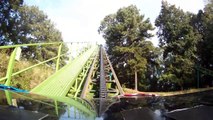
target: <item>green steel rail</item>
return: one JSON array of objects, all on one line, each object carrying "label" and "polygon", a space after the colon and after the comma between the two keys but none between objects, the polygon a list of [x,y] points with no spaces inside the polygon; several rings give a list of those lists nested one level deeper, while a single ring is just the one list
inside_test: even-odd
[{"label": "green steel rail", "polygon": [[[88,95],[90,88],[89,90],[89,86],[91,82],[91,80],[94,75],[95,70],[96,66],[98,63],[98,57],[99,59],[98,54],[96,54],[96,56],[94,58],[93,62],[89,71],[87,75],[87,76],[84,86],[82,90],[81,95],[80,97],[84,99],[86,99],[86,96],[89,95],[89,93]],[[98,50],[97,52],[99,52]]]},{"label": "green steel rail", "polygon": [[81,69],[85,64],[90,57],[91,55],[97,47],[96,46],[89,49],[89,50],[82,54],[73,61],[65,66],[47,79],[37,86],[31,90],[31,93],[34,93],[46,96],[52,96],[59,97],[66,96],[70,88],[74,82],[75,79],[81,71]]},{"label": "green steel rail", "polygon": [[[62,56],[66,55],[64,54],[61,55],[60,53],[61,49],[62,42],[55,42],[53,43],[42,43],[26,44],[12,45],[4,46],[0,46],[0,49],[3,49],[14,48],[14,49],[10,57],[9,63],[7,69],[7,75],[5,77],[1,78],[0,77],[0,82],[4,80],[8,80],[6,81],[8,85],[10,85],[10,81],[11,77],[12,77],[26,71],[38,66],[42,64],[44,64],[50,61],[61,57]],[[36,64],[24,69],[19,71],[15,73],[13,73],[13,69],[15,62],[15,58],[17,51],[18,48],[20,47],[24,47],[29,46],[27,47],[34,46],[40,46],[38,45],[42,46],[51,45],[59,45],[59,49],[60,51],[59,51],[57,56],[44,61],[40,63]],[[59,66],[58,59],[57,62],[56,66]]]},{"label": "green steel rail", "polygon": [[201,72],[207,75],[213,76],[213,71],[202,67],[200,66],[195,66],[196,69]]},{"label": "green steel rail", "polygon": [[[14,48],[9,60],[6,76],[2,78],[0,78],[0,82],[4,80],[5,80],[5,85],[10,86],[12,77],[19,74],[23,72],[31,69],[39,65],[44,64],[52,60],[57,59],[56,64],[56,72],[46,80],[32,90],[31,89],[31,93],[37,94],[48,97],[55,100],[55,104],[56,114],[58,114],[58,108],[57,101],[63,102],[69,105],[75,106],[78,109],[91,116],[95,116],[96,114],[94,110],[89,103],[82,99],[78,98],[77,99],[77,94],[81,91],[79,86],[76,90],[75,97],[68,97],[66,96],[70,88],[75,82],[80,74],[80,76],[84,75],[82,79],[84,78],[86,77],[85,64],[87,69],[91,66],[88,65],[93,62],[87,62],[91,56],[93,52],[97,49],[97,46],[92,46],[89,50],[81,52],[80,54],[76,59],[72,61],[61,69],[59,69],[59,67],[60,57],[65,55],[66,54],[61,54],[62,44],[64,43],[60,42],[56,42],[54,43],[42,43],[28,44],[14,45],[4,46],[0,46],[0,49],[3,49]],[[57,56],[44,61],[21,70],[17,72],[13,73],[13,69],[14,67],[16,54],[19,47],[41,46],[45,46],[47,45],[58,45],[58,54]],[[12,96],[10,92],[6,90],[5,93],[7,100],[8,104],[12,106]],[[83,81],[80,81],[80,86],[83,84]],[[82,68],[83,70],[83,74],[82,73]]]},{"label": "green steel rail", "polygon": [[197,88],[200,88],[200,74],[204,73],[202,74],[213,76],[213,71],[200,66],[195,66],[196,71],[197,70],[196,74],[197,78]]},{"label": "green steel rail", "polygon": [[[78,108],[78,110],[84,113],[85,113],[85,114],[88,118],[88,120],[93,119],[94,119],[94,118],[96,114],[93,109],[88,109],[90,105],[91,104],[88,104],[85,100],[78,98],[66,98],[68,97],[64,98],[63,97],[61,98],[57,98],[57,100],[63,103],[67,103],[65,104],[69,106],[75,106],[73,107]],[[12,95],[16,96],[16,98],[21,98],[27,100],[31,100],[35,102],[47,105],[51,107],[55,107],[55,105],[54,104],[49,102],[45,102],[45,100],[51,100],[54,98],[43,96],[45,97],[38,96],[34,96],[32,93],[29,97],[28,94],[22,94],[6,90],[7,91]],[[60,109],[59,110],[64,108],[58,107],[58,109]],[[54,114],[53,112],[52,114]],[[31,97],[32,96],[34,97]]]},{"label": "green steel rail", "polygon": [[[82,91],[82,87],[85,82],[86,78],[90,75],[87,74],[94,74],[94,70],[93,72],[89,71],[92,65],[93,67],[95,62],[96,64],[98,53],[98,46],[96,45],[89,48],[84,49],[77,57],[62,68],[59,67],[60,59],[60,57],[65,55],[67,54],[61,54],[62,46],[63,42],[59,42],[55,43],[46,43],[26,44],[18,45],[4,46],[0,46],[0,49],[13,48],[14,48],[13,52],[12,52],[10,57],[8,66],[6,76],[2,78],[0,78],[0,82],[4,80],[5,80],[5,85],[10,86],[12,77],[26,71],[31,69],[42,64],[44,64],[52,60],[57,59],[55,65],[56,63],[55,73],[53,74],[48,78],[30,91],[31,94],[35,94],[47,97],[54,100],[55,108],[57,116],[59,112],[58,102],[62,102],[68,105],[76,107],[76,108],[90,116],[93,116],[93,119],[97,114],[93,104],[89,101],[79,98]],[[58,45],[58,52],[57,56],[41,62],[37,64],[31,66],[14,73],[13,72],[15,61],[16,54],[19,48],[20,47],[41,46],[45,46],[48,45]],[[121,95],[122,93],[123,95],[123,91],[118,80],[113,68],[105,51],[104,52],[105,57],[104,55],[105,60],[104,62],[110,64],[106,66],[106,70],[109,70],[108,69],[112,71],[113,78],[115,79],[116,87]],[[5,93],[7,100],[8,104],[12,106],[12,96],[10,92],[6,90]],[[109,83],[108,87],[111,88],[111,83]],[[108,73],[109,71],[104,71]]]},{"label": "green steel rail", "polygon": [[0,49],[13,48],[20,47],[24,47],[29,46],[27,47],[33,46],[37,46],[41,45],[42,46],[51,45],[55,45],[63,43],[64,42],[53,42],[49,43],[39,43],[25,44],[11,45],[4,46],[0,46]]},{"label": "green steel rail", "polygon": [[70,44],[75,43],[90,43],[88,42],[52,42],[48,43],[34,43],[24,44],[10,45],[4,46],[0,46],[0,49],[14,48],[19,47],[25,47],[28,46],[26,47],[37,46],[41,46],[54,45],[58,45],[64,43],[72,43]]},{"label": "green steel rail", "polygon": [[[43,61],[39,63],[26,68],[14,73],[13,72],[11,76],[13,77],[14,76],[22,73],[33,68],[46,63],[50,61],[54,60],[58,58],[66,55],[67,54],[61,54],[60,56],[54,57],[47,60]],[[7,79],[7,76],[6,76],[2,78],[0,78],[0,82]],[[58,62],[58,64],[59,64],[59,63]]]},{"label": "green steel rail", "polygon": [[81,70],[79,74],[78,73],[78,77],[75,78],[75,81],[70,88],[70,89],[67,95],[69,97],[77,97],[81,96],[78,94],[83,91],[81,91],[83,83],[85,83],[85,80],[88,75],[88,72],[90,68],[91,67],[94,60],[95,60],[95,56],[97,55],[97,50],[95,50],[91,56],[87,61],[83,68]]},{"label": "green steel rail", "polygon": [[[71,62],[59,70],[40,84],[30,91],[32,93],[41,95],[46,96],[55,100],[56,106],[57,108],[57,101],[64,102],[70,105],[74,106],[82,111],[83,111],[91,115],[95,116],[96,114],[94,110],[91,105],[87,102],[79,98],[77,98],[78,93],[80,92],[80,88],[83,83],[84,78],[85,79],[89,67],[92,62],[87,62],[92,60],[91,58],[96,52],[98,47],[97,46],[93,46],[85,52],[83,52],[80,56],[76,58]],[[68,94],[73,86],[75,86],[75,92],[71,94],[73,95],[72,96],[68,95]],[[79,83],[78,80],[82,80]]]},{"label": "green steel rail", "polygon": [[[26,44],[12,45],[4,46],[0,46],[0,49],[3,49],[14,48],[13,52],[11,53],[7,69],[6,76],[2,78],[0,78],[0,81],[6,80],[5,83],[6,86],[10,86],[12,77],[15,75],[19,74],[23,72],[33,68],[37,66],[45,63],[51,60],[58,58],[56,65],[58,68],[59,66],[59,61],[60,59],[59,58],[63,55],[60,55],[61,51],[60,52],[59,50],[61,50],[62,42],[56,42],[58,43],[54,42],[56,43],[42,43]],[[14,66],[15,62],[15,59],[18,49],[20,49],[20,47],[33,46],[45,46],[48,45],[59,45],[59,48],[58,56],[54,58],[50,59],[38,64],[34,65],[22,70],[15,73],[13,73]],[[7,100],[8,104],[11,105],[12,103],[12,98],[11,94],[7,91],[5,91],[5,93]]]}]

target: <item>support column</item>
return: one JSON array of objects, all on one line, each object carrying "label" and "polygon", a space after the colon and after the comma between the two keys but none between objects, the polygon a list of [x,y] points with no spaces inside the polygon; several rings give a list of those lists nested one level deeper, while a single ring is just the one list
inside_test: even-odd
[{"label": "support column", "polygon": [[[6,86],[10,86],[11,82],[12,74],[15,62],[16,53],[18,48],[17,46],[13,51],[10,57],[9,63],[7,68],[7,72],[6,75],[7,79],[5,83]],[[11,93],[7,90],[6,89],[5,93],[7,101],[8,104],[11,105],[12,105],[12,98]]]},{"label": "support column", "polygon": [[[58,52],[57,58],[58,56],[56,63],[56,69],[55,71],[56,73],[59,69],[60,65],[60,54],[61,56],[62,43],[60,43],[59,45]],[[54,99],[55,107],[56,114],[58,117],[59,112],[58,111],[58,102],[55,100]]]}]

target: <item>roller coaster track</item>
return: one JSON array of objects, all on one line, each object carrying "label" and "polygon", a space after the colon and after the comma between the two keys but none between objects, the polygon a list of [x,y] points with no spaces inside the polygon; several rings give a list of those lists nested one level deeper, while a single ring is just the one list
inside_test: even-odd
[{"label": "roller coaster track", "polygon": [[200,66],[195,66],[195,70],[196,69],[204,74],[208,75],[213,76],[213,71]]},{"label": "roller coaster track", "polygon": [[[5,81],[3,88],[8,88],[10,85],[12,77],[25,71],[31,69],[36,66],[43,64],[53,59],[57,59],[56,68],[56,72],[49,77],[30,91],[25,93],[35,94],[47,97],[53,99],[55,102],[56,113],[58,114],[58,102],[62,102],[75,107],[86,114],[93,117],[97,115],[97,113],[99,117],[109,106],[110,102],[107,102],[107,99],[112,98],[116,98],[116,96],[124,94],[123,90],[121,86],[109,59],[103,47],[95,45],[85,48],[83,52],[77,57],[59,70],[59,65],[60,57],[64,55],[61,52],[61,48],[63,43],[40,43],[38,44],[30,44],[7,46],[0,46],[0,50],[8,48],[14,48],[14,49],[11,55],[8,67],[7,75],[0,79],[0,81]],[[44,46],[47,45],[59,45],[58,53],[57,57],[55,57],[20,71],[13,73],[13,69],[15,61],[15,56],[16,58],[18,52],[21,47],[26,46],[30,47],[31,46]],[[11,105],[12,103],[12,96],[6,89],[5,93],[7,97],[8,104]],[[94,104],[98,102],[97,106]]]},{"label": "roller coaster track", "polygon": [[[63,103],[69,106],[72,106],[76,108],[85,115],[87,119],[93,119],[97,116],[101,116],[107,109],[113,103],[118,101],[117,96],[119,95],[123,95],[124,93],[107,54],[103,47],[104,46],[92,45],[88,45],[80,52],[78,56],[73,59],[70,59],[68,63],[64,66],[60,68],[60,58],[68,54],[61,54],[63,42],[59,42],[57,43],[44,43],[28,44],[16,45],[4,46],[0,46],[0,51],[4,49],[8,49],[13,52],[11,52],[5,77],[0,78],[0,86],[0,90],[4,90],[6,99],[8,105],[14,105],[12,99],[16,98],[13,96],[18,96],[45,104],[50,106],[54,106],[56,115],[59,115],[61,109],[59,104]],[[18,89],[11,85],[12,79],[15,76],[32,69],[40,65],[45,64],[56,59],[55,68],[54,67],[55,72],[45,80],[30,91]],[[39,48],[54,45],[58,45],[58,54],[54,57],[38,63],[23,69],[19,71],[14,72],[14,66],[16,62],[17,56],[21,55],[21,49],[28,47],[35,47]],[[42,100],[29,96],[31,95],[38,95],[52,100],[54,104],[50,104],[42,101]],[[205,74],[213,76],[213,71],[200,67],[194,67],[199,71]],[[199,81],[198,84],[199,87]]]}]

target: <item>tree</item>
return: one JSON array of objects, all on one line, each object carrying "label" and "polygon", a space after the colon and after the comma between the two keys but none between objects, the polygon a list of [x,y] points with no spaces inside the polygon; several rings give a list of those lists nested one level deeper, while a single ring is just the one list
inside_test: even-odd
[{"label": "tree", "polygon": [[149,52],[153,51],[153,46],[151,42],[145,40],[147,39],[153,36],[152,35],[149,31],[154,29],[153,28],[148,18],[144,20],[144,15],[140,15],[139,10],[134,5],[130,5],[130,6],[119,9],[115,14],[111,14],[106,16],[101,23],[100,27],[99,28],[99,32],[102,33],[107,45],[107,51],[109,54],[111,58],[113,64],[117,71],[119,77],[121,75],[126,78],[125,79],[129,78],[133,78],[129,76],[135,75],[135,88],[137,91],[138,77],[141,79],[144,78],[146,70],[147,65],[147,61],[146,57]]},{"label": "tree", "polygon": [[[55,27],[54,25],[48,17],[49,16],[45,15],[43,11],[39,10],[39,8],[35,6],[32,6],[22,5],[23,0],[2,0],[0,6],[1,15],[0,20],[1,20],[0,31],[0,44],[2,45],[13,44],[19,44],[38,43],[59,42],[63,42],[61,34]],[[26,57],[25,58],[33,60],[37,60],[41,61],[49,59],[53,57],[57,56],[58,48],[59,45],[52,45],[50,46],[45,46],[27,47],[23,47],[22,50],[22,55]],[[64,44],[62,48],[62,53],[67,53],[68,49]],[[65,64],[65,63],[64,59],[67,57],[63,57],[62,59],[62,63]],[[50,61],[49,64],[55,63],[54,61]]]},{"label": "tree", "polygon": [[145,73],[145,79],[147,79],[142,82],[144,82],[144,86],[142,90],[142,87],[141,90],[156,91],[158,91],[157,85],[158,87],[158,81],[159,79],[163,68],[162,67],[163,63],[162,56],[162,49],[158,47],[155,47],[150,53],[149,51],[146,57],[147,61],[147,69]]},{"label": "tree", "polygon": [[[47,15],[44,14],[43,11],[39,10],[39,8],[35,6],[29,6],[25,5],[19,9],[20,17],[19,23],[18,25],[20,26],[18,30],[19,31],[19,35],[17,37],[16,41],[13,42],[16,43],[18,42],[19,44],[28,43],[39,43],[44,42],[42,43],[53,42],[62,42],[62,40],[61,33],[55,28],[53,23],[48,19]],[[42,46],[26,48],[23,50],[27,58],[36,59],[42,61],[56,56],[57,54],[58,45],[56,46],[52,45],[47,47],[42,47]]]},{"label": "tree", "polygon": [[194,74],[194,67],[195,63],[197,60],[197,45],[200,39],[200,36],[198,32],[192,27],[191,22],[191,21],[193,14],[187,12],[186,14],[183,10],[179,9],[181,8],[177,8],[173,5],[169,5],[166,1],[162,1],[162,6],[161,11],[155,22],[155,24],[158,28],[158,30],[157,34],[159,38],[160,42],[160,46],[163,50],[164,48],[163,57],[165,61],[165,69],[163,74],[160,79],[170,82],[177,83],[183,90],[183,85],[185,84],[192,83]]},{"label": "tree", "polygon": [[200,12],[201,20],[202,26],[199,27],[204,29],[202,30],[204,31],[200,31],[202,35],[202,39],[203,38],[201,46],[202,47],[201,51],[202,49],[200,56],[201,54],[201,62],[202,60],[201,64],[202,66],[208,69],[213,70],[213,55],[212,57],[213,51],[213,34],[212,36],[213,30],[213,22],[212,24],[213,18],[213,1],[211,0],[210,0],[208,4],[205,6],[204,11],[205,12]]},{"label": "tree", "polygon": [[[210,70],[213,70],[213,55],[212,57],[213,51],[213,41],[212,43],[213,37],[212,33],[213,31],[213,22],[212,24],[213,18],[213,1],[211,0],[206,1],[206,3],[207,3],[204,9],[205,10],[200,10],[197,14],[196,16],[195,14],[192,20],[193,27],[198,31],[201,36],[201,41],[199,41],[198,48],[198,55],[197,66],[200,66]],[[213,79],[211,76],[207,75],[203,75],[202,78],[208,85],[212,85],[212,81]]]},{"label": "tree", "polygon": [[23,2],[23,0],[1,0],[0,3],[0,45],[9,44],[10,44],[11,40],[13,40],[14,36],[15,36],[19,33],[16,32],[16,27],[15,25],[17,20],[19,19],[18,10],[19,7],[22,6]]}]

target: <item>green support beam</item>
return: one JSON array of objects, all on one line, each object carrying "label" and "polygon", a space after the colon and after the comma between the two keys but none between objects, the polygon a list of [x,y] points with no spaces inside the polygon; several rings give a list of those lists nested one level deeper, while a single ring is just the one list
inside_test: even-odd
[{"label": "green support beam", "polygon": [[58,50],[57,60],[56,65],[56,71],[58,71],[60,66],[60,58],[62,46],[62,44],[60,44]]},{"label": "green support beam", "polygon": [[13,51],[10,57],[9,64],[8,64],[6,76],[7,80],[5,84],[6,86],[10,86],[12,75],[13,70],[15,62],[15,58],[16,54],[18,48],[16,47]]},{"label": "green support beam", "polygon": [[25,44],[12,45],[4,46],[0,46],[0,49],[4,49],[11,48],[19,47],[28,46],[28,47],[33,46],[37,46],[42,45],[40,46],[53,45],[60,44],[63,42],[53,42],[51,43],[39,43]]},{"label": "green support beam", "polygon": [[[65,54],[61,55],[62,44],[63,43],[60,42],[56,43],[44,43],[26,44],[18,45],[4,46],[0,46],[0,49],[10,48],[14,48],[14,50],[11,55],[10,58],[9,62],[6,76],[2,78],[0,78],[0,81],[6,80],[6,81],[5,85],[10,86],[12,76],[14,76],[28,70],[52,60],[57,59],[56,64],[56,72],[51,76],[32,90],[29,92],[36,94],[37,94],[48,97],[54,100],[55,108],[57,116],[59,114],[58,107],[58,102],[63,102],[70,106],[73,106],[80,110],[81,112],[85,113],[93,118],[97,115],[93,107],[87,102],[77,97],[81,91],[81,86],[83,85],[85,77],[87,76],[87,73],[92,63],[92,58],[90,57],[94,57],[96,53],[94,52],[99,48],[96,46],[92,46],[91,48],[87,48],[83,50],[83,51],[77,58],[70,62],[65,66],[64,66],[61,70],[59,65],[60,61],[60,57],[64,55]],[[34,65],[24,69],[15,73],[13,73],[13,66],[14,68],[16,54],[18,47],[45,45],[57,45],[55,44],[59,44],[58,52],[57,56]],[[6,97],[9,105],[12,105],[12,99],[10,91],[5,90]],[[74,98],[70,97],[67,96],[68,91],[69,93],[70,88],[74,88],[74,95],[73,93]],[[72,85],[74,85],[74,84],[76,80],[76,87]]]},{"label": "green support beam", "polygon": [[[88,72],[92,65],[93,70],[89,72],[89,79],[87,84],[86,89],[84,94],[89,92],[88,89],[91,89],[89,84],[93,75],[93,78],[96,70],[97,72],[98,65],[95,64],[98,62],[95,62],[98,55],[98,46],[91,46],[93,47],[83,49],[79,56],[60,69],[60,57],[62,56],[61,52],[62,48],[62,43],[61,42],[57,43],[48,43],[28,44],[8,46],[1,46],[0,49],[9,48],[14,48],[14,49],[10,57],[6,76],[4,78],[0,78],[0,81],[6,80],[5,85],[10,86],[12,76],[19,74],[25,71],[47,62],[54,59],[57,59],[56,64],[55,73],[48,78],[40,84],[31,90],[30,93],[41,95],[50,98],[54,100],[55,112],[56,110],[56,115],[59,115],[59,109],[58,102],[63,102],[70,106],[74,106],[82,112],[94,118],[96,115],[93,104],[91,102],[87,102],[82,99],[78,98],[80,94],[78,93],[82,92],[82,86],[85,82],[86,77],[88,77]],[[18,47],[28,46],[49,45],[53,45],[55,44],[59,44],[57,56],[50,59],[29,67],[15,73],[13,73],[13,69],[15,62],[15,58]],[[113,95],[115,96],[119,94],[124,94],[123,90],[114,71],[107,55],[105,51],[103,51],[102,60],[103,65],[105,66],[103,71],[106,75],[103,76],[107,83],[107,93],[111,90]],[[10,92],[6,90],[5,92],[8,104],[12,106],[12,98]],[[116,88],[112,87],[111,85],[114,81],[116,85]],[[117,90],[116,95],[113,90],[113,89]],[[83,98],[85,98],[85,94]]]},{"label": "green support beam", "polygon": [[[31,69],[38,66],[46,63],[50,61],[58,58],[58,56],[51,58],[47,60],[40,62],[39,63],[26,68],[12,74],[12,77],[19,74]],[[2,77],[4,78],[0,78],[0,82],[7,79],[7,77]],[[66,54],[61,54],[60,57],[65,55]]]},{"label": "green support beam", "polygon": [[31,93],[34,93],[46,96],[54,96],[58,97],[62,96],[66,96],[71,86],[72,86],[76,79],[79,74],[80,74],[83,67],[86,63],[92,54],[97,48],[97,46],[94,46],[82,54],[70,63],[65,66],[58,71],[40,84],[38,86],[31,90]]},{"label": "green support beam", "polygon": [[97,62],[98,56],[98,54],[96,54],[96,56],[94,58],[93,62],[87,75],[86,81],[85,82],[84,87],[81,93],[81,96],[80,97],[84,99],[86,98],[86,95],[88,95],[90,89],[89,86],[91,82],[91,80],[94,75],[93,73],[95,72],[94,69],[95,71],[95,66]]},{"label": "green support beam", "polygon": [[[6,77],[7,79],[5,84],[6,86],[10,86],[11,82],[12,74],[15,62],[16,53],[18,48],[17,46],[13,51],[10,57],[10,58],[7,69]],[[8,104],[11,105],[12,105],[12,97],[10,92],[6,90],[5,93],[7,101]]]},{"label": "green support beam", "polygon": [[[58,50],[58,52],[56,64],[56,71],[55,69],[56,73],[59,69],[60,65],[60,58],[62,46],[62,44],[60,44]],[[58,110],[58,102],[55,100],[54,99],[55,107],[56,115],[58,116],[59,111]]]}]

